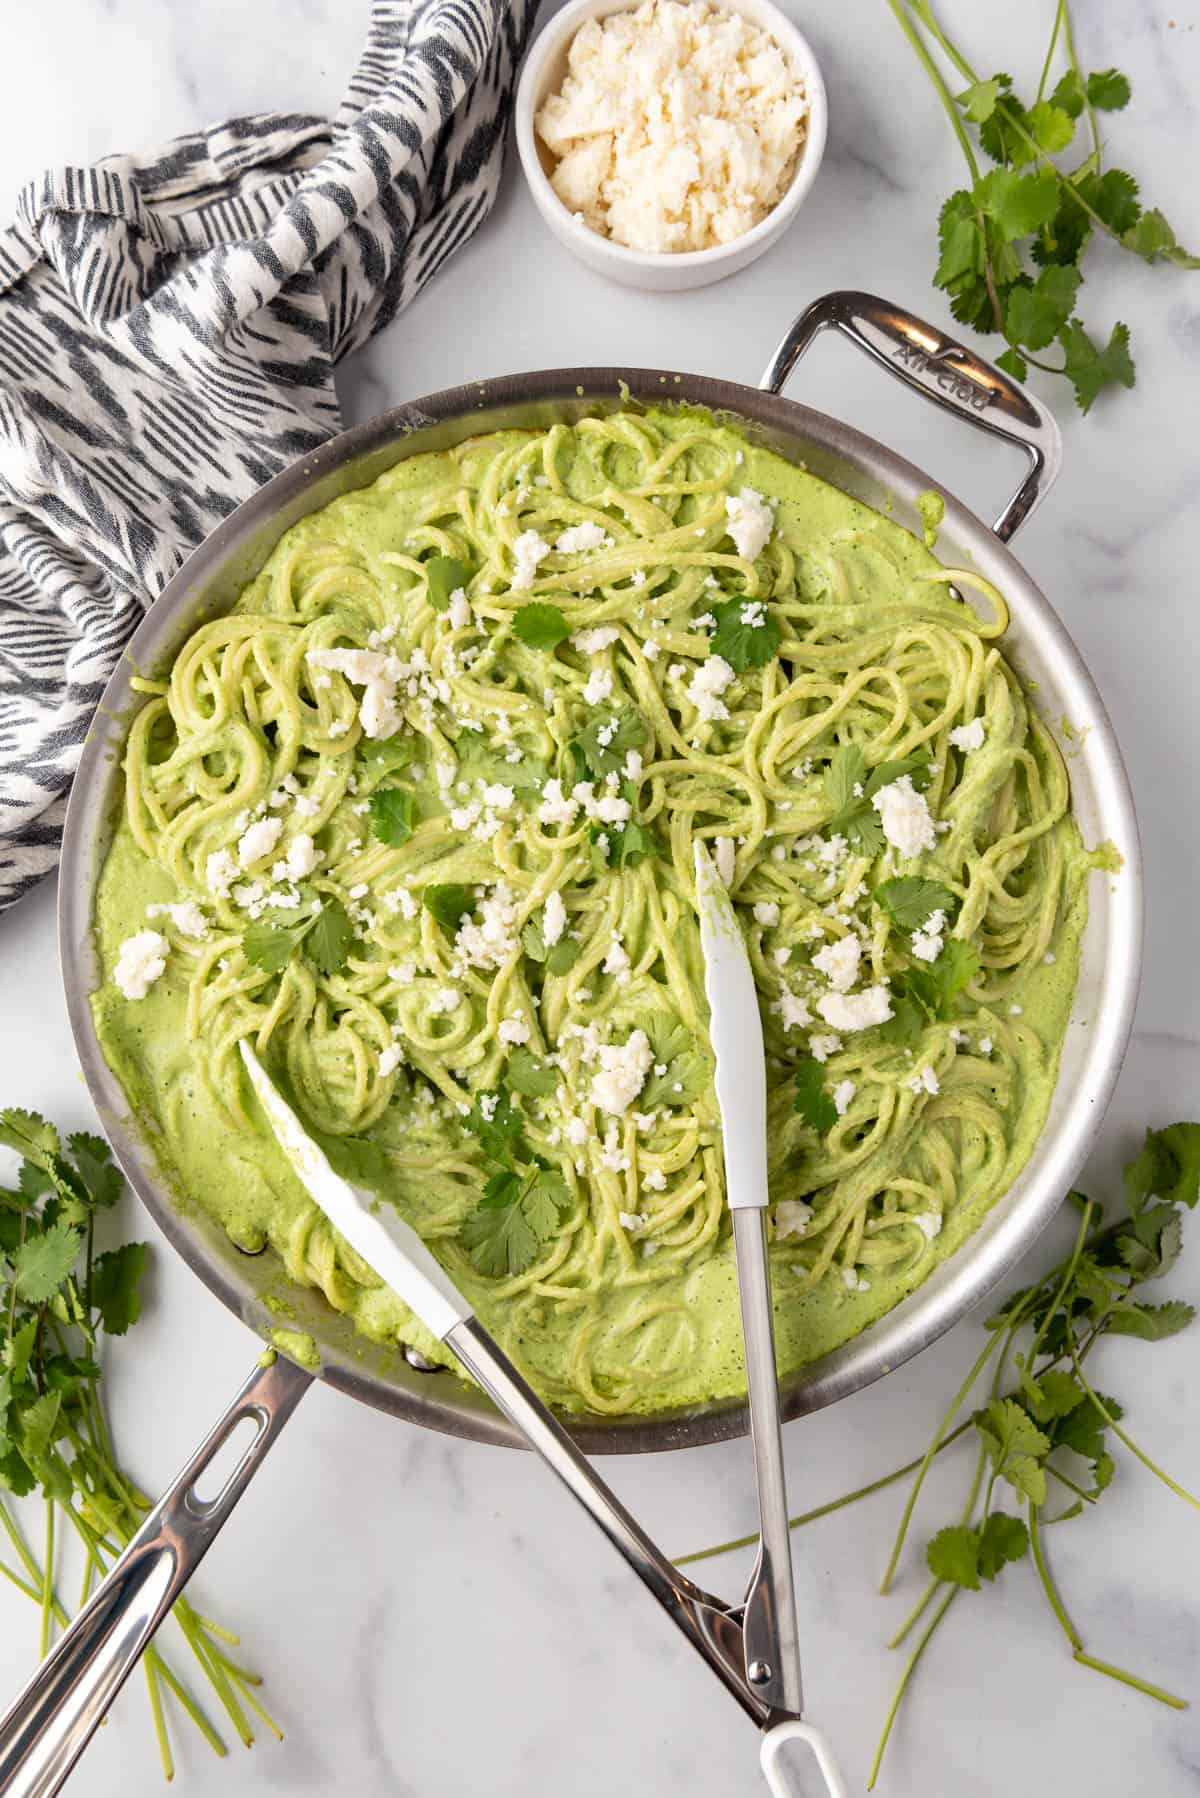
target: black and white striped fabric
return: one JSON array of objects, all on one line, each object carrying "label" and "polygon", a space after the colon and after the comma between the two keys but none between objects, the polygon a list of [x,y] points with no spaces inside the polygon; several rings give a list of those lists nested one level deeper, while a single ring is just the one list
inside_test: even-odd
[{"label": "black and white striped fabric", "polygon": [[537,0],[374,0],[367,43],[343,104],[333,121],[292,114],[250,116],[173,142],[154,157],[113,156],[92,167],[50,171],[21,194],[17,221],[0,235],[0,910],[55,866],[69,787],[92,713],[122,649],[148,605],[200,540],[256,487],[340,428],[333,364],[388,323],[486,216],[497,191],[512,87]]}]

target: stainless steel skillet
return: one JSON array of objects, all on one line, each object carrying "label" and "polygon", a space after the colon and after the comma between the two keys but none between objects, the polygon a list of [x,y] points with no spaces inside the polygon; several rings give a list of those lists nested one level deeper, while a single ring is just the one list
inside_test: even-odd
[{"label": "stainless steel skillet", "polygon": [[[129,675],[167,662],[202,617],[228,606],[289,525],[344,492],[364,485],[403,457],[505,426],[537,426],[619,408],[624,385],[635,402],[688,401],[734,416],[753,437],[875,507],[917,527],[916,495],[938,482],[863,434],[779,396],[792,369],[819,331],[832,328],[924,397],[1026,450],[1030,472],[991,530],[949,496],[938,549],[946,562],[969,562],[1006,592],[1014,617],[1006,651],[1037,688],[1043,714],[1072,720],[1080,747],[1071,764],[1075,807],[1088,840],[1112,839],[1126,864],[1119,881],[1097,883],[1078,993],[1050,1120],[1025,1171],[967,1244],[908,1299],[856,1340],[787,1383],[784,1416],[797,1416],[871,1382],[931,1342],[992,1288],[1049,1219],[1087,1152],[1120,1067],[1131,1023],[1140,960],[1141,881],[1136,830],[1124,768],[1100,697],[1055,613],[1005,545],[1042,497],[1059,466],[1059,435],[1048,414],[1006,376],[933,327],[872,296],[842,292],[815,303],[787,332],[759,389],[671,371],[592,369],[544,372],[443,392],[344,434],[261,490],[199,548],[147,615],[107,693],[79,772],[69,813],[61,879],[60,944],[72,1026],[88,1085],[126,1172],[168,1238],[217,1295],[264,1336],[275,1322],[264,1303],[273,1276],[263,1261],[246,1258],[204,1217],[180,1210],[95,1041],[87,995],[97,976],[90,931],[94,886],[110,838],[124,725],[134,700]],[[76,1669],[52,1659],[27,1695],[26,1730],[54,1704],[76,1705],[81,1728],[103,1712],[129,1665],[208,1546],[309,1381],[307,1373],[282,1362],[256,1373],[153,1516],[113,1580],[84,1651],[92,1674],[80,1684]],[[436,1428],[496,1443],[515,1439],[502,1420],[449,1376],[423,1373],[389,1352],[361,1357],[363,1345],[317,1296],[296,1293],[297,1324],[320,1345],[322,1378],[381,1408]],[[570,1432],[584,1452],[638,1452],[716,1441],[745,1431],[745,1407],[733,1404],[647,1419],[572,1418]],[[221,1497],[201,1506],[192,1490],[202,1468],[247,1414],[260,1430]]]}]

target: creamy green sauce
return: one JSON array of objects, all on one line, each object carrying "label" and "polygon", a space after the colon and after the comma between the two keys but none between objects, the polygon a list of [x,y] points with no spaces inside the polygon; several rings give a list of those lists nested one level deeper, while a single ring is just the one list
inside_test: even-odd
[{"label": "creamy green sauce", "polygon": [[[125,820],[119,824],[98,887],[94,922],[106,978],[92,1001],[100,1040],[180,1207],[207,1211],[249,1253],[267,1244],[295,1280],[317,1284],[310,1249],[304,1246],[314,1207],[259,1120],[233,1118],[210,1066],[213,1045],[189,1018],[189,959],[172,953],[166,973],[137,1001],[124,997],[111,978],[122,942],[147,925],[146,906],[208,895],[183,890],[166,866],[146,855]],[[744,1383],[734,1263],[727,1222],[713,1240],[652,1288],[664,1320],[655,1323],[641,1311],[631,1351],[632,1306],[647,1298],[601,1272],[592,1356],[599,1385],[632,1360],[641,1381],[618,1408],[634,1412],[697,1404],[739,1393]],[[939,564],[903,529],[780,458],[747,444],[740,447],[736,483],[778,500],[778,533],[799,559],[798,590],[820,598],[820,570],[834,566],[849,588],[857,630],[901,629],[908,583]],[[1048,954],[1020,971],[982,1021],[968,1002],[959,1021],[977,1042],[991,1017],[1009,1045],[989,1099],[1003,1114],[1006,1139],[1005,1188],[1026,1160],[1045,1121],[1075,987],[1080,935],[1085,924],[1087,859],[1072,824],[1057,826],[1062,871]],[[872,1272],[866,1290],[850,1291],[835,1268],[812,1286],[796,1239],[778,1240],[772,1252],[779,1362],[785,1374],[828,1353],[884,1314],[962,1244],[998,1195],[996,1183],[967,1170],[940,1231],[921,1253]],[[295,526],[239,602],[238,611],[260,611],[286,557],[332,545],[347,547],[370,576],[384,579],[379,556],[400,553],[427,497],[478,476],[470,454],[447,454],[412,458],[375,484]],[[476,1274],[457,1248],[448,1263],[483,1319],[541,1388],[570,1409],[581,1402],[563,1381],[566,1344],[578,1321],[552,1291],[525,1293],[518,1309],[493,1281]],[[444,1210],[430,1201],[429,1184],[463,1150],[452,1125],[419,1117],[412,1094],[422,1081],[419,1055],[415,1073],[365,1135],[397,1154],[397,1176],[385,1194],[443,1253],[449,1240]],[[344,1250],[319,1282],[362,1334],[380,1343],[408,1342],[436,1360],[446,1355],[397,1298]],[[771,1165],[773,1199],[813,1196],[805,1170],[813,1153],[788,1107]],[[988,742],[971,756],[971,777],[999,792],[1006,749]],[[275,1329],[273,1345],[309,1367],[319,1364],[316,1343],[295,1330]],[[911,603],[912,617],[956,617],[942,587]],[[429,778],[416,784],[425,813],[444,832],[446,808]],[[600,498],[582,458],[567,481],[575,498]],[[667,441],[696,423],[658,415],[654,425]],[[768,1037],[774,1066],[781,1042],[799,1055],[805,1039]],[[937,849],[921,859],[920,872],[938,877]],[[701,1115],[701,1142],[716,1140],[710,1112]],[[709,427],[717,446],[740,443],[729,432]],[[403,594],[387,598],[403,624]],[[680,878],[666,861],[660,878],[669,885]],[[825,588],[832,612],[839,592]]]}]

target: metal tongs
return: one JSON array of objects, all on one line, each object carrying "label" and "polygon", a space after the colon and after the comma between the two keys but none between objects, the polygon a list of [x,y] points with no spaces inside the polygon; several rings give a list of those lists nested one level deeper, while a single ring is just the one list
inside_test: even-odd
[{"label": "metal tongs", "polygon": [[[809,1746],[831,1798],[847,1796],[822,1736],[803,1720],[797,1626],[792,1580],[765,1237],[766,1171],[765,1072],[761,1032],[747,954],[729,900],[702,848],[696,859],[718,1090],[725,1122],[725,1155],[740,1286],[762,1543],[744,1604],[732,1607],[683,1576],[628,1512],[474,1315],[468,1303],[413,1229],[392,1209],[340,1178],[274,1085],[246,1040],[239,1047],[266,1118],[294,1170],[336,1230],[448,1348],[573,1495],[762,1732],[761,1766],[775,1798],[801,1798],[781,1759],[789,1741]],[[252,1474],[248,1450],[219,1499],[205,1505],[190,1488],[243,1409],[256,1417],[267,1444],[287,1420],[307,1381],[283,1382],[268,1408],[247,1398],[214,1431],[0,1724],[0,1787],[13,1798],[49,1798],[57,1792],[127,1675]],[[263,1381],[292,1370],[283,1363],[251,1383],[257,1392]]]}]

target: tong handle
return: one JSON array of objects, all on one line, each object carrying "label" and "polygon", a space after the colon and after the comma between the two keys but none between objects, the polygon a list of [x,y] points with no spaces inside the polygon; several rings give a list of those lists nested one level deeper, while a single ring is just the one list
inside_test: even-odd
[{"label": "tong handle", "polygon": [[798,1625],[794,1589],[773,1326],[765,1210],[736,1208],[732,1214],[743,1327],[751,1433],[760,1521],[760,1545],[743,1610],[743,1641],[747,1682],[772,1708],[800,1715],[803,1709]]},{"label": "tong handle", "polygon": [[769,1718],[769,1707],[745,1681],[742,1625],[739,1614],[701,1590],[676,1569],[582,1455],[558,1421],[474,1316],[451,1328],[444,1340],[486,1393],[574,1497],[756,1724],[762,1726]]},{"label": "tong handle", "polygon": [[774,1798],[803,1798],[812,1790],[809,1781],[801,1786],[784,1762],[783,1751],[789,1743],[800,1741],[810,1748],[830,1798],[849,1798],[849,1791],[834,1760],[832,1751],[824,1737],[813,1725],[796,1718],[782,1721],[763,1731],[760,1748],[760,1764],[769,1789]]}]

